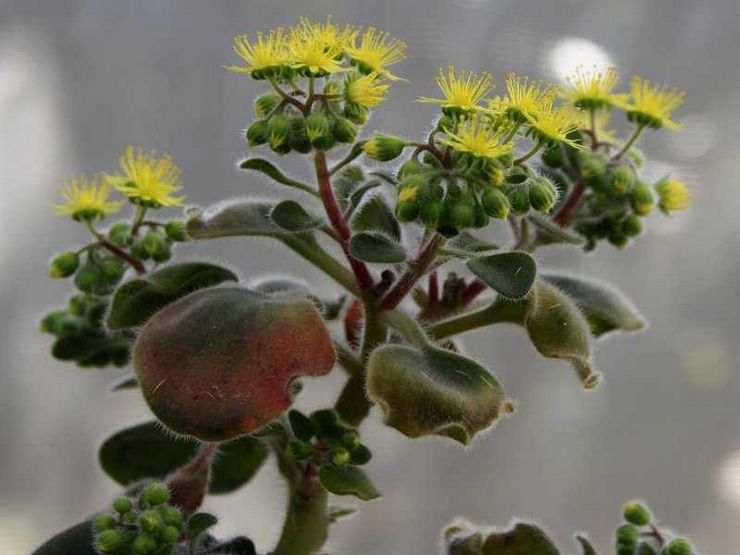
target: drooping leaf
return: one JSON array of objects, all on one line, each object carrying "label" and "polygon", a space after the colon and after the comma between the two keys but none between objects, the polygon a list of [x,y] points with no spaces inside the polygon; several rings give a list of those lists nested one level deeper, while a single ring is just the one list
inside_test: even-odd
[{"label": "drooping leaf", "polygon": [[[119,431],[104,442],[100,449],[99,458],[103,470],[114,480],[124,486],[146,478],[163,479],[196,455],[198,446],[197,442],[178,439],[167,433],[155,422],[148,422]],[[221,494],[233,491],[247,482],[254,476],[267,456],[267,448],[258,440],[248,435],[222,445],[212,468],[210,494]]]},{"label": "drooping leaf", "polygon": [[238,275],[227,269],[210,263],[194,262],[173,264],[144,276],[131,279],[120,286],[113,295],[106,326],[113,330],[125,329],[142,325],[158,310],[177,299],[199,289],[214,286],[227,281],[238,281]]},{"label": "drooping leaf", "polygon": [[217,524],[218,520],[215,516],[209,513],[201,512],[193,514],[188,520],[187,525],[187,536],[191,548],[196,545],[198,540],[203,533]]},{"label": "drooping leaf", "polygon": [[257,171],[263,173],[277,182],[287,186],[301,190],[315,196],[319,194],[310,186],[292,178],[286,175],[272,163],[267,160],[260,158],[251,158],[240,162],[240,169]]},{"label": "drooping leaf", "polygon": [[319,218],[308,213],[302,205],[295,201],[291,200],[286,200],[277,204],[273,209],[271,213],[271,217],[272,221],[282,228],[288,231],[295,232],[304,231],[318,227],[322,223]]},{"label": "drooping leaf", "polygon": [[307,442],[311,440],[316,433],[317,429],[313,422],[306,416],[298,410],[293,409],[289,411],[288,416],[290,424],[295,435],[299,440]]},{"label": "drooping leaf", "polygon": [[91,521],[84,521],[56,535],[47,541],[33,552],[32,555],[98,555],[98,551],[94,549],[93,544],[94,537]]},{"label": "drooping leaf", "polygon": [[53,357],[59,360],[66,361],[72,361],[87,358],[92,358],[98,353],[115,348],[121,344],[121,338],[109,336],[66,336],[58,338],[54,343],[51,352]]},{"label": "drooping leaf", "polygon": [[382,185],[382,182],[377,180],[373,180],[359,187],[349,195],[348,203],[346,209],[346,211],[350,214],[361,204],[367,193]]},{"label": "drooping leaf", "polygon": [[582,550],[582,555],[598,555],[595,549],[589,541],[588,539],[583,536],[579,535],[575,537],[581,546]]},{"label": "drooping leaf", "polygon": [[560,555],[559,551],[555,545],[537,525],[523,523],[517,523],[512,529],[501,533],[491,533],[484,541],[482,548],[482,555]]},{"label": "drooping leaf", "polygon": [[532,342],[542,356],[550,358],[557,358],[569,361],[576,371],[584,387],[590,389],[597,386],[600,380],[600,375],[594,371],[591,360],[591,336],[588,323],[574,302],[566,295],[553,286],[543,281],[538,281],[534,288],[534,295],[525,318],[525,326]]},{"label": "drooping leaf", "polygon": [[379,347],[372,352],[368,364],[367,388],[369,396],[380,405],[384,413],[385,423],[411,438],[429,435],[439,435],[449,437],[465,445],[470,443],[475,434],[490,427],[504,414],[510,411],[511,405],[495,378],[479,364],[460,355],[431,346],[421,347],[391,344]]},{"label": "drooping leaf", "polygon": [[406,260],[407,254],[403,246],[391,237],[381,232],[366,231],[353,234],[350,244],[350,251],[353,257],[364,262],[389,264],[402,262]]},{"label": "drooping leaf", "polygon": [[391,209],[381,195],[375,195],[359,207],[356,211],[352,221],[352,228],[356,231],[380,231],[399,242],[401,238],[400,225],[396,219]]},{"label": "drooping leaf", "polygon": [[566,243],[576,245],[582,245],[586,242],[583,237],[571,231],[562,228],[555,224],[550,220],[540,214],[532,213],[528,216],[528,220],[537,228],[537,242],[541,244]]},{"label": "drooping leaf", "polygon": [[120,391],[134,389],[138,388],[138,383],[134,374],[132,373],[127,373],[127,374],[116,380],[111,384],[110,389],[111,392],[115,392]]},{"label": "drooping leaf", "polygon": [[380,494],[370,480],[362,470],[355,466],[348,465],[336,466],[330,464],[322,465],[319,471],[319,478],[322,484],[328,491],[337,495],[352,495],[357,497],[362,500],[367,501],[380,497]]},{"label": "drooping leaf", "polygon": [[480,239],[467,231],[463,231],[447,242],[444,248],[445,252],[451,255],[466,258],[478,255],[483,252],[499,249],[500,244]]},{"label": "drooping leaf", "polygon": [[357,508],[349,506],[345,506],[341,507],[329,507],[328,518],[331,523],[334,523],[341,519],[349,517],[357,512]]},{"label": "drooping leaf", "polygon": [[515,251],[511,252],[495,254],[483,257],[473,258],[466,263],[468,267],[480,280],[503,296],[512,299],[519,299],[525,297],[531,289],[536,276],[536,265],[533,258],[527,253]]},{"label": "drooping leaf", "polygon": [[645,321],[631,302],[621,293],[610,286],[594,281],[570,275],[547,273],[541,278],[568,294],[588,320],[593,336],[598,337],[615,330],[630,331],[642,330],[646,325]]}]

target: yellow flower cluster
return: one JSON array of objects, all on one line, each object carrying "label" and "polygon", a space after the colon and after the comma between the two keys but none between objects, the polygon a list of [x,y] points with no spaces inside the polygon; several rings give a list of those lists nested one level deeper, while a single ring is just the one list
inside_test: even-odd
[{"label": "yellow flower cluster", "polygon": [[84,174],[66,179],[60,192],[65,203],[52,206],[57,214],[70,216],[77,220],[93,221],[117,212],[124,202],[108,200],[114,190],[124,195],[133,203],[152,208],[181,206],[185,197],[171,195],[182,188],[179,177],[181,172],[168,155],[158,156],[155,151],[148,152],[129,146],[125,150],[119,161],[123,173],[116,175],[101,174],[88,177]]}]

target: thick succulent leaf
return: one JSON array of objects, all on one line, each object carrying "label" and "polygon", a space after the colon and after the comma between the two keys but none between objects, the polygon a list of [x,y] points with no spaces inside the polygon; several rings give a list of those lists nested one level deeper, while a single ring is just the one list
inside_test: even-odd
[{"label": "thick succulent leaf", "polygon": [[467,266],[479,279],[505,297],[512,299],[520,299],[527,295],[531,289],[536,276],[536,265],[533,258],[529,254],[516,251],[475,258],[468,261]]},{"label": "thick succulent leaf", "polygon": [[482,548],[482,555],[559,555],[560,553],[556,546],[538,526],[525,523],[518,523],[508,531],[500,533],[491,533],[484,541]]},{"label": "thick succulent leaf", "polygon": [[297,202],[292,200],[286,200],[277,204],[273,209],[271,213],[271,217],[272,221],[282,228],[288,231],[295,232],[304,231],[318,227],[322,223],[319,218],[307,212],[303,206]]},{"label": "thick succulent leaf", "polygon": [[579,535],[575,537],[579,543],[582,549],[582,555],[597,555],[597,552],[588,539],[583,536]]},{"label": "thick succulent leaf", "polygon": [[266,175],[275,181],[281,184],[304,191],[318,197],[318,193],[310,186],[292,178],[286,175],[272,163],[265,159],[259,158],[251,158],[240,163],[240,168],[246,170],[251,170],[260,172]]},{"label": "thick succulent leaf", "polygon": [[352,228],[356,231],[380,231],[399,242],[401,238],[400,226],[391,209],[387,204],[381,195],[375,195],[359,207],[358,207],[352,220]]},{"label": "thick succulent leaf", "polygon": [[447,242],[444,248],[444,253],[454,256],[462,257],[466,258],[478,255],[483,252],[494,250],[500,248],[500,244],[489,241],[483,240],[473,235],[469,232],[463,231]]},{"label": "thick succulent leaf", "polygon": [[336,495],[352,495],[362,500],[367,501],[380,497],[380,494],[373,484],[363,471],[357,467],[349,465],[337,466],[326,464],[321,467],[319,471],[319,478],[323,486],[330,492]]},{"label": "thick succulent leaf", "polygon": [[528,220],[537,228],[537,242],[540,244],[547,244],[564,243],[576,245],[582,245],[586,242],[583,237],[573,232],[560,227],[547,218],[539,214],[533,213],[528,216]]},{"label": "thick succulent leaf", "polygon": [[428,435],[439,435],[449,437],[465,445],[470,443],[475,434],[490,427],[504,414],[511,411],[511,404],[495,378],[479,364],[460,355],[431,346],[417,347],[390,344],[375,349],[369,358],[367,384],[369,396],[382,407],[386,424],[412,438]]},{"label": "thick succulent leaf", "polygon": [[298,410],[293,409],[289,411],[288,416],[292,431],[299,440],[308,442],[313,438],[317,431],[316,425],[306,416]]},{"label": "thick succulent leaf", "polygon": [[628,331],[636,331],[642,329],[646,326],[646,322],[632,303],[620,292],[608,285],[574,276],[561,274],[550,273],[542,276],[544,280],[568,294],[585,316],[590,326],[593,336],[598,337],[615,330]]},{"label": "thick succulent leaf", "polygon": [[364,262],[390,264],[402,262],[406,260],[407,254],[403,246],[391,237],[381,232],[366,231],[353,234],[350,244],[350,251],[353,257]]},{"label": "thick succulent leaf", "polygon": [[362,202],[367,194],[374,189],[382,185],[382,182],[377,180],[373,180],[361,186],[352,192],[349,196],[346,207],[346,211],[351,214]]},{"label": "thick succulent leaf", "polygon": [[557,358],[569,361],[575,369],[585,388],[590,389],[598,385],[600,378],[599,374],[595,373],[591,361],[591,336],[588,323],[574,302],[565,294],[552,285],[543,281],[538,281],[533,290],[534,295],[529,304],[529,308],[525,318],[525,325],[532,343],[544,357]]},{"label": "thick succulent leaf", "polygon": [[188,520],[187,525],[187,535],[191,548],[197,545],[199,537],[209,529],[217,524],[218,520],[215,516],[209,513],[201,512],[193,514]]},{"label": "thick succulent leaf", "polygon": [[[164,431],[162,427],[155,422],[148,422],[119,431],[104,442],[99,451],[99,460],[104,471],[119,484],[126,486],[144,478],[162,479],[183,465],[196,454],[198,447],[197,442],[178,439]],[[267,448],[258,440],[249,436],[245,436],[222,445],[213,465],[210,488],[210,493],[217,494],[229,493],[242,486],[255,475],[267,456]]]},{"label": "thick succulent leaf", "polygon": [[209,263],[197,262],[186,262],[188,263],[173,264],[144,276],[132,279],[121,285],[114,293],[107,321],[108,329],[119,330],[143,325],[158,309],[198,289],[214,286],[227,281],[238,281],[238,276],[233,272],[220,266]]},{"label": "thick succulent leaf", "polygon": [[56,535],[47,541],[33,552],[32,555],[98,555],[98,553],[93,547],[94,536],[91,521],[85,521],[70,528]]}]

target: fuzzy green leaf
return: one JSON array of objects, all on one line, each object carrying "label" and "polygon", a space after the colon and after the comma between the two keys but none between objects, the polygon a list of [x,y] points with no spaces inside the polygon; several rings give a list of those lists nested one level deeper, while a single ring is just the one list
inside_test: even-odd
[{"label": "fuzzy green leaf", "polygon": [[355,466],[348,465],[340,466],[335,466],[330,464],[326,464],[321,467],[319,471],[319,478],[322,484],[328,491],[337,495],[353,495],[364,501],[368,501],[380,497],[380,494],[370,480],[362,470]]},{"label": "fuzzy green leaf", "polygon": [[318,194],[311,186],[289,177],[273,164],[266,159],[258,158],[252,158],[240,162],[240,168],[246,170],[251,170],[260,172],[266,175],[275,181],[281,184],[304,191],[314,196],[318,196]]},{"label": "fuzzy green leaf", "polygon": [[542,355],[549,358],[557,358],[569,361],[575,369],[585,388],[592,388],[599,384],[600,374],[595,373],[591,361],[591,336],[588,323],[574,302],[565,294],[552,285],[543,281],[538,281],[533,290],[534,294],[528,308],[524,323],[533,344]]},{"label": "fuzzy green leaf", "polygon": [[138,388],[138,381],[133,373],[129,373],[116,380],[111,384],[110,388],[110,392],[114,392],[127,390],[134,389]]},{"label": "fuzzy green leaf", "polygon": [[[183,465],[196,454],[198,447],[196,442],[177,439],[163,430],[156,422],[148,422],[119,431],[104,442],[100,449],[99,458],[103,470],[114,480],[124,486],[145,478],[162,479]],[[231,492],[248,482],[256,473],[267,457],[267,448],[258,440],[249,436],[245,436],[222,445],[212,467],[210,493],[222,494]]]},{"label": "fuzzy green leaf", "polygon": [[391,209],[387,204],[381,195],[375,195],[363,204],[356,210],[355,215],[352,220],[352,228],[356,231],[381,231],[398,242],[401,238],[401,233],[400,226]]},{"label": "fuzzy green leaf", "polygon": [[197,544],[199,537],[209,529],[217,524],[218,520],[214,515],[203,512],[193,514],[188,520],[187,525],[187,535],[191,548]]},{"label": "fuzzy green leaf", "polygon": [[586,317],[593,335],[599,337],[609,332],[617,330],[626,331],[635,331],[643,329],[646,325],[645,321],[631,302],[621,293],[608,285],[574,276],[552,273],[541,276],[545,280],[569,295]]},{"label": "fuzzy green leaf", "polygon": [[98,555],[98,551],[94,549],[93,544],[94,535],[91,521],[85,521],[74,526],[56,535],[47,541],[33,552],[32,555]]},{"label": "fuzzy green leaf", "polygon": [[560,227],[547,218],[537,213],[532,213],[528,216],[528,220],[537,228],[537,242],[544,245],[545,244],[564,243],[576,245],[581,245],[585,243],[584,237]]},{"label": "fuzzy green leaf", "polygon": [[500,248],[500,244],[483,240],[466,231],[464,231],[448,241],[443,250],[454,256],[467,257],[475,256],[483,252],[494,250]]},{"label": "fuzzy green leaf", "polygon": [[421,347],[391,344],[382,346],[374,350],[368,362],[367,388],[369,396],[383,408],[386,424],[412,438],[428,435],[446,436],[465,445],[470,443],[475,434],[492,426],[503,414],[510,412],[511,406],[499,384],[491,374],[477,363],[458,354],[431,346]]},{"label": "fuzzy green leaf", "polygon": [[299,202],[291,200],[286,200],[277,204],[273,209],[271,213],[271,217],[272,221],[282,228],[288,231],[295,232],[304,231],[318,227],[321,223],[320,219],[308,213]]},{"label": "fuzzy green leaf", "polygon": [[578,535],[575,539],[580,543],[582,549],[583,555],[598,555],[595,549],[589,541],[588,539],[582,536]]},{"label": "fuzzy green leaf", "polygon": [[501,533],[491,533],[484,541],[481,551],[482,555],[559,555],[560,553],[556,546],[538,526],[525,523],[517,523],[511,530]]},{"label": "fuzzy green leaf", "polygon": [[157,311],[166,305],[198,289],[214,286],[227,281],[238,281],[237,275],[228,269],[209,263],[190,262],[170,265],[145,276],[132,279],[121,285],[114,293],[106,325],[113,330],[125,329],[142,325]]},{"label": "fuzzy green leaf", "polygon": [[403,246],[396,241],[392,237],[380,232],[367,231],[357,233],[353,236],[350,242],[350,251],[353,257],[364,262],[389,264],[402,262],[406,260],[407,254]]},{"label": "fuzzy green leaf", "polygon": [[505,297],[512,299],[520,299],[527,295],[531,289],[536,276],[536,265],[533,258],[529,254],[522,252],[507,252],[472,259],[468,261],[467,266],[484,283]]}]

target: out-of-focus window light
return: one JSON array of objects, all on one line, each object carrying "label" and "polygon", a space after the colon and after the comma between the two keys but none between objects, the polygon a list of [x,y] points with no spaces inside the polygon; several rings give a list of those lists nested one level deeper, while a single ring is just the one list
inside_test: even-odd
[{"label": "out-of-focus window light", "polygon": [[721,461],[716,474],[716,490],[722,500],[729,505],[740,510],[740,449],[729,454]]},{"label": "out-of-focus window light", "polygon": [[599,45],[587,39],[576,37],[566,37],[556,43],[551,50],[546,61],[546,70],[559,80],[563,81],[575,72],[579,65],[587,69],[594,68],[598,71],[602,71],[614,64],[609,54]]}]

